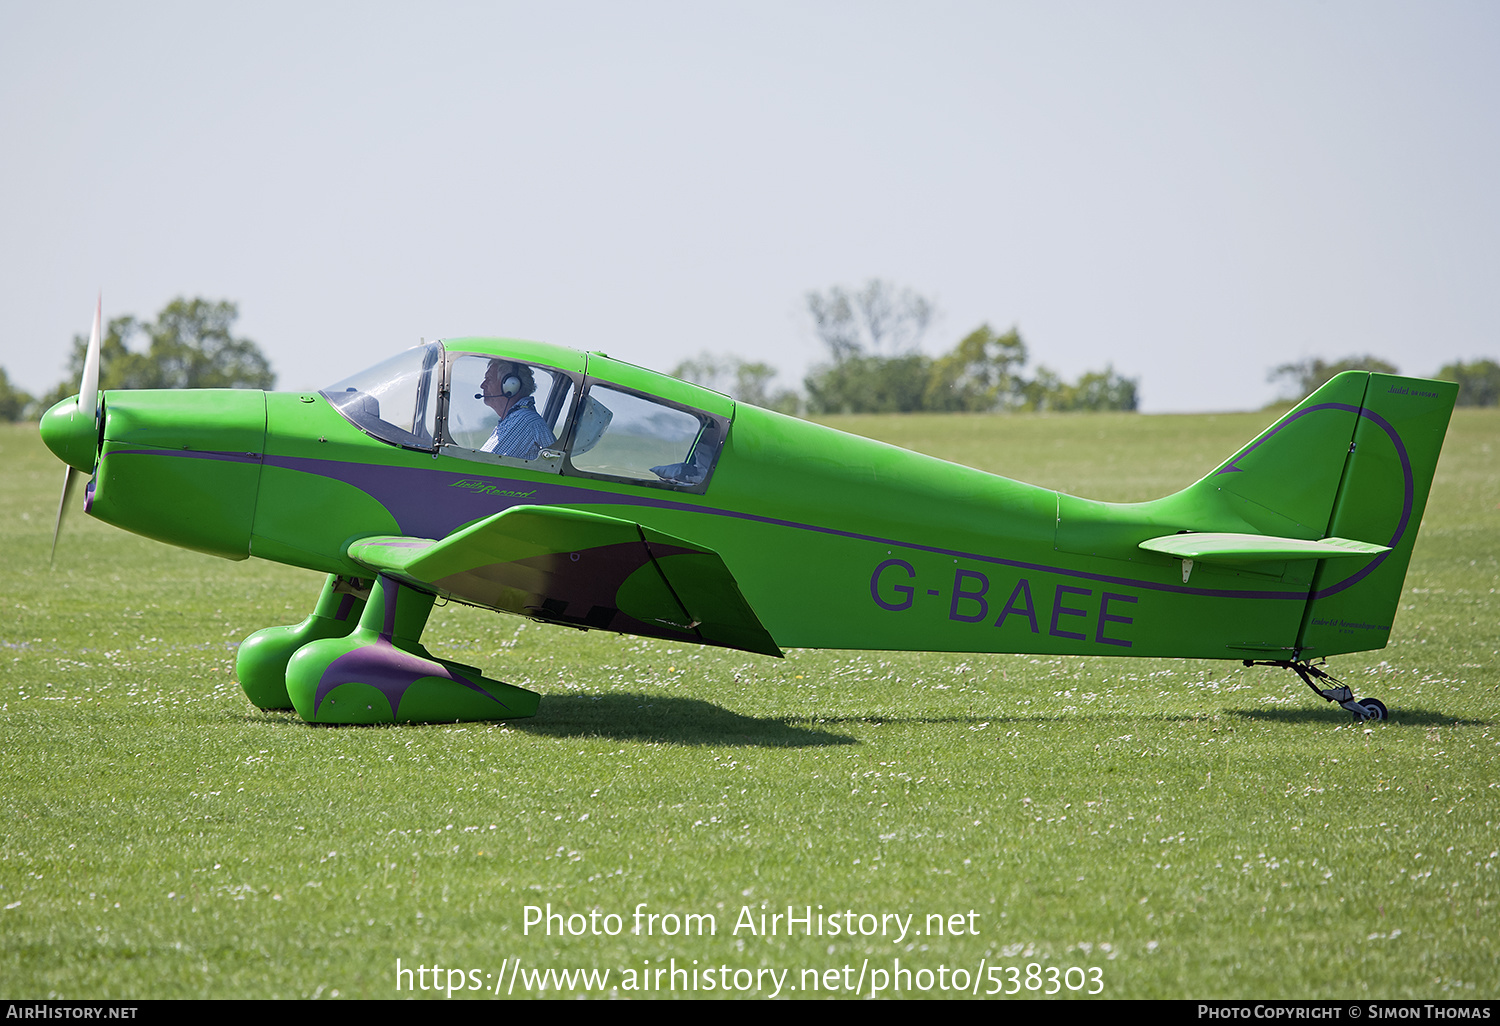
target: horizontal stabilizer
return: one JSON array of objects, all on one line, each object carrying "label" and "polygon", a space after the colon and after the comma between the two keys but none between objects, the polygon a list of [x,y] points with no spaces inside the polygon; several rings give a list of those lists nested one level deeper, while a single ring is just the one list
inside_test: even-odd
[{"label": "horizontal stabilizer", "polygon": [[1139,543],[1140,548],[1165,554],[1176,558],[1231,565],[1251,564],[1260,562],[1331,558],[1374,555],[1388,551],[1389,547],[1336,537],[1313,540],[1235,533],[1205,533],[1176,534],[1150,539]]}]

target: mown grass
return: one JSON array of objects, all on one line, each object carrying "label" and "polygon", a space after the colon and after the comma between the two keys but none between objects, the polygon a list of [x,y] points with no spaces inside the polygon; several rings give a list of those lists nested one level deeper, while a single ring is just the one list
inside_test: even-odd
[{"label": "mown grass", "polygon": [[[328,729],[251,708],[231,677],[235,644],[257,627],[301,619],[319,590],[315,575],[255,561],[235,564],[154,544],[74,514],[65,527],[55,570],[46,561],[61,469],[28,427],[0,430],[0,550],[8,584],[0,609],[0,989],[3,997],[396,997],[396,964],[495,973],[549,968],[611,970],[610,985],[628,997],[622,970],[667,966],[787,971],[792,996],[807,996],[805,970],[888,970],[964,971],[1016,966],[1023,997],[1029,968],[1100,967],[1104,997],[1495,997],[1500,888],[1500,616],[1500,414],[1460,410],[1451,429],[1389,649],[1336,660],[1333,669],[1392,708],[1392,721],[1360,726],[1285,673],[1222,662],[793,651],[783,660],[553,628],[455,606],[436,612],[425,640],[433,649],[545,694],[539,716],[516,724]],[[841,418],[834,424],[1040,484],[1107,500],[1147,499],[1190,483],[1268,423],[1267,415]],[[733,934],[742,907],[905,914],[974,913],[975,934],[837,937]],[[523,907],[550,903],[554,911],[618,913],[626,931],[615,937],[526,934]],[[714,937],[632,936],[630,913],[643,903],[649,913],[713,913]]]}]

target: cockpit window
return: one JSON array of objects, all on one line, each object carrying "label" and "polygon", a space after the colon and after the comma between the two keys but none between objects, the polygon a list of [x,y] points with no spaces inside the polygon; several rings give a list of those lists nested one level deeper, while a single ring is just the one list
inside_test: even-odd
[{"label": "cockpit window", "polygon": [[501,357],[465,355],[452,359],[445,437],[449,444],[465,450],[533,462],[555,452],[566,423],[574,380],[564,372]]},{"label": "cockpit window", "polygon": [[567,472],[701,492],[717,459],[726,424],[710,415],[594,382],[590,386],[575,419]]},{"label": "cockpit window", "polygon": [[413,348],[324,389],[320,393],[345,417],[361,429],[378,438],[403,447],[430,450],[434,448],[443,346],[437,342]]}]

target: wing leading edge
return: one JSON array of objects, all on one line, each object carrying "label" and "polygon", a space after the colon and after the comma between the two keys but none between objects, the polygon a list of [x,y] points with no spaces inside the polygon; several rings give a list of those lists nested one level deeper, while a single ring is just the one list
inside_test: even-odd
[{"label": "wing leading edge", "polygon": [[516,506],[438,540],[396,536],[366,537],[350,544],[348,556],[370,570],[458,601],[565,625],[688,641],[779,656],[783,653],[744,598],[730,571],[716,552],[633,522],[589,512],[556,507]]}]

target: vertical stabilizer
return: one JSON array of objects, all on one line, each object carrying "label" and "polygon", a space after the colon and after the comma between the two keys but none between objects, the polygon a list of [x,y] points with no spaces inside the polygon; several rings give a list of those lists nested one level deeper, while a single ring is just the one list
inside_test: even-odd
[{"label": "vertical stabilizer", "polygon": [[1367,390],[1368,373],[1348,372],[1333,378],[1199,483],[1222,493],[1234,515],[1264,534],[1317,541],[1326,536]]},{"label": "vertical stabilizer", "polygon": [[1454,383],[1370,373],[1358,411],[1352,441],[1324,535],[1391,546],[1389,551],[1366,561],[1349,559],[1324,560],[1318,566],[1296,645],[1303,658],[1382,648],[1387,641],[1458,388]]}]

